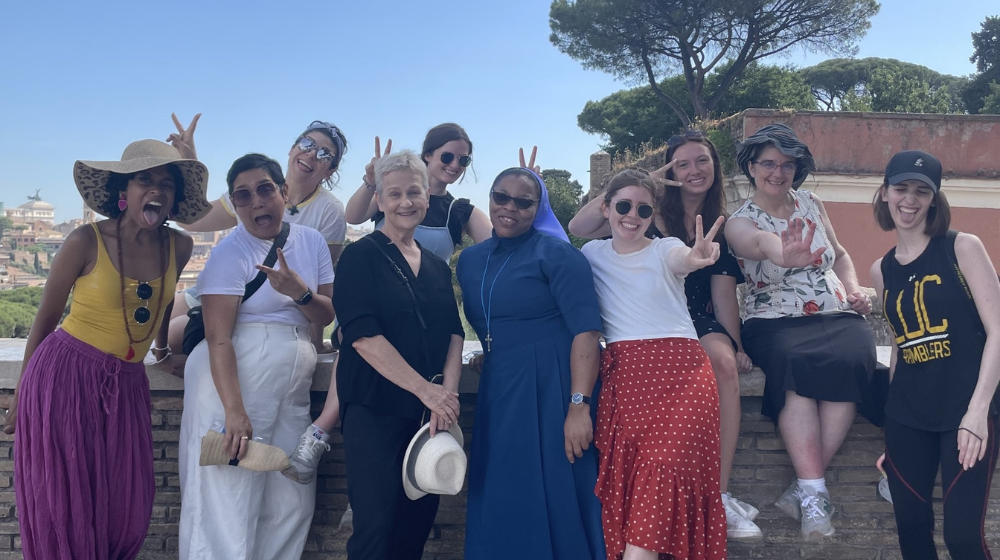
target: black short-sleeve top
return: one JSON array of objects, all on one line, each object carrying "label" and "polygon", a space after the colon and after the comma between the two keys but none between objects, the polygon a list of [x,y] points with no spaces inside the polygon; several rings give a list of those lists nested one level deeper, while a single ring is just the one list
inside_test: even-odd
[{"label": "black short-sleeve top", "polygon": [[[449,265],[421,246],[421,262],[418,275],[414,275],[402,254],[381,231],[376,231],[345,247],[338,263],[334,284],[333,302],[343,335],[336,375],[337,388],[343,411],[351,404],[362,404],[382,414],[415,419],[420,419],[425,408],[417,397],[394,384],[379,373],[360,356],[353,346],[357,340],[382,335],[421,376],[429,380],[443,371],[452,335],[464,336],[464,331],[458,312]],[[413,292],[412,296],[400,273],[405,277]],[[398,273],[389,259],[399,268]]]}]

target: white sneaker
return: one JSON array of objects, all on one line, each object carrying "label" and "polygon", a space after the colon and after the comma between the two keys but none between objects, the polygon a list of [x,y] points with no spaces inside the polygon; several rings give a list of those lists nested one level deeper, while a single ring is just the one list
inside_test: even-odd
[{"label": "white sneaker", "polygon": [[323,452],[330,450],[330,445],[312,436],[311,426],[300,438],[299,444],[289,457],[290,468],[281,471],[285,476],[301,484],[309,484],[315,479],[317,467]]},{"label": "white sneaker", "polygon": [[827,492],[816,492],[813,488],[801,488],[801,532],[804,540],[811,542],[820,542],[826,537],[832,536],[835,532],[832,522],[833,509]]},{"label": "white sneaker", "polygon": [[757,508],[730,495],[729,497],[729,501],[733,507],[743,515],[747,520],[753,521],[758,517],[760,512]]},{"label": "white sneaker", "polygon": [[774,504],[779,509],[797,521],[801,521],[801,498],[800,496],[801,490],[798,485],[797,480],[793,480],[789,486]]},{"label": "white sneaker", "polygon": [[735,502],[734,498],[723,498],[723,503],[725,507],[727,522],[727,539],[735,541],[752,542],[760,541],[763,537],[761,530],[755,523],[746,517],[741,508]]}]

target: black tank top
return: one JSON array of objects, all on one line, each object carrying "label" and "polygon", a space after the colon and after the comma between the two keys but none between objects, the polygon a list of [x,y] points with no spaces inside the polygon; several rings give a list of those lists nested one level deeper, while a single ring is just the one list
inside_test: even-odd
[{"label": "black tank top", "polygon": [[[886,318],[894,335],[897,348],[896,363],[885,412],[887,416],[907,426],[928,431],[948,431],[956,429],[965,413],[977,383],[985,340],[985,330],[965,286],[958,276],[952,236],[940,236],[931,239],[924,252],[909,264],[902,265],[895,259],[895,246],[883,257],[881,268],[884,284],[883,300]],[[997,415],[996,394],[990,407],[990,415]]]}]

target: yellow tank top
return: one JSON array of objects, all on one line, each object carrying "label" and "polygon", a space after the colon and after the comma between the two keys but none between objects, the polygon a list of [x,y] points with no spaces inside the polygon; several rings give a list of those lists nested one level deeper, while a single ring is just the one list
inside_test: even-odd
[{"label": "yellow tank top", "polygon": [[[154,293],[145,303],[136,295],[136,288],[141,282],[125,277],[125,310],[133,340],[139,340],[152,333],[146,341],[131,345],[134,355],[128,359],[130,345],[122,311],[121,279],[108,254],[96,224],[92,224],[96,234],[98,246],[96,265],[91,272],[77,279],[72,290],[73,298],[70,312],[61,327],[69,334],[86,343],[123,360],[134,362],[142,361],[155,339],[155,332],[163,321],[164,311],[174,296],[177,275],[175,255],[174,232],[170,232],[168,265],[165,276],[148,282]],[[136,308],[146,306],[151,318],[144,324],[137,323],[133,315]],[[156,311],[161,290],[165,290],[159,316]]]}]

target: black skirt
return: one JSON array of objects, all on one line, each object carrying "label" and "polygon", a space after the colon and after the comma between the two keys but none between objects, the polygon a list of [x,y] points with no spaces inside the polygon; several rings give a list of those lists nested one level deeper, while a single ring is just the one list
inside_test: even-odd
[{"label": "black skirt", "polygon": [[762,413],[776,422],[785,403],[786,391],[792,391],[803,397],[824,401],[861,403],[877,362],[873,332],[863,317],[853,313],[840,313],[769,319],[752,319],[745,322],[741,332],[744,348],[751,360],[765,372],[765,380]]}]

